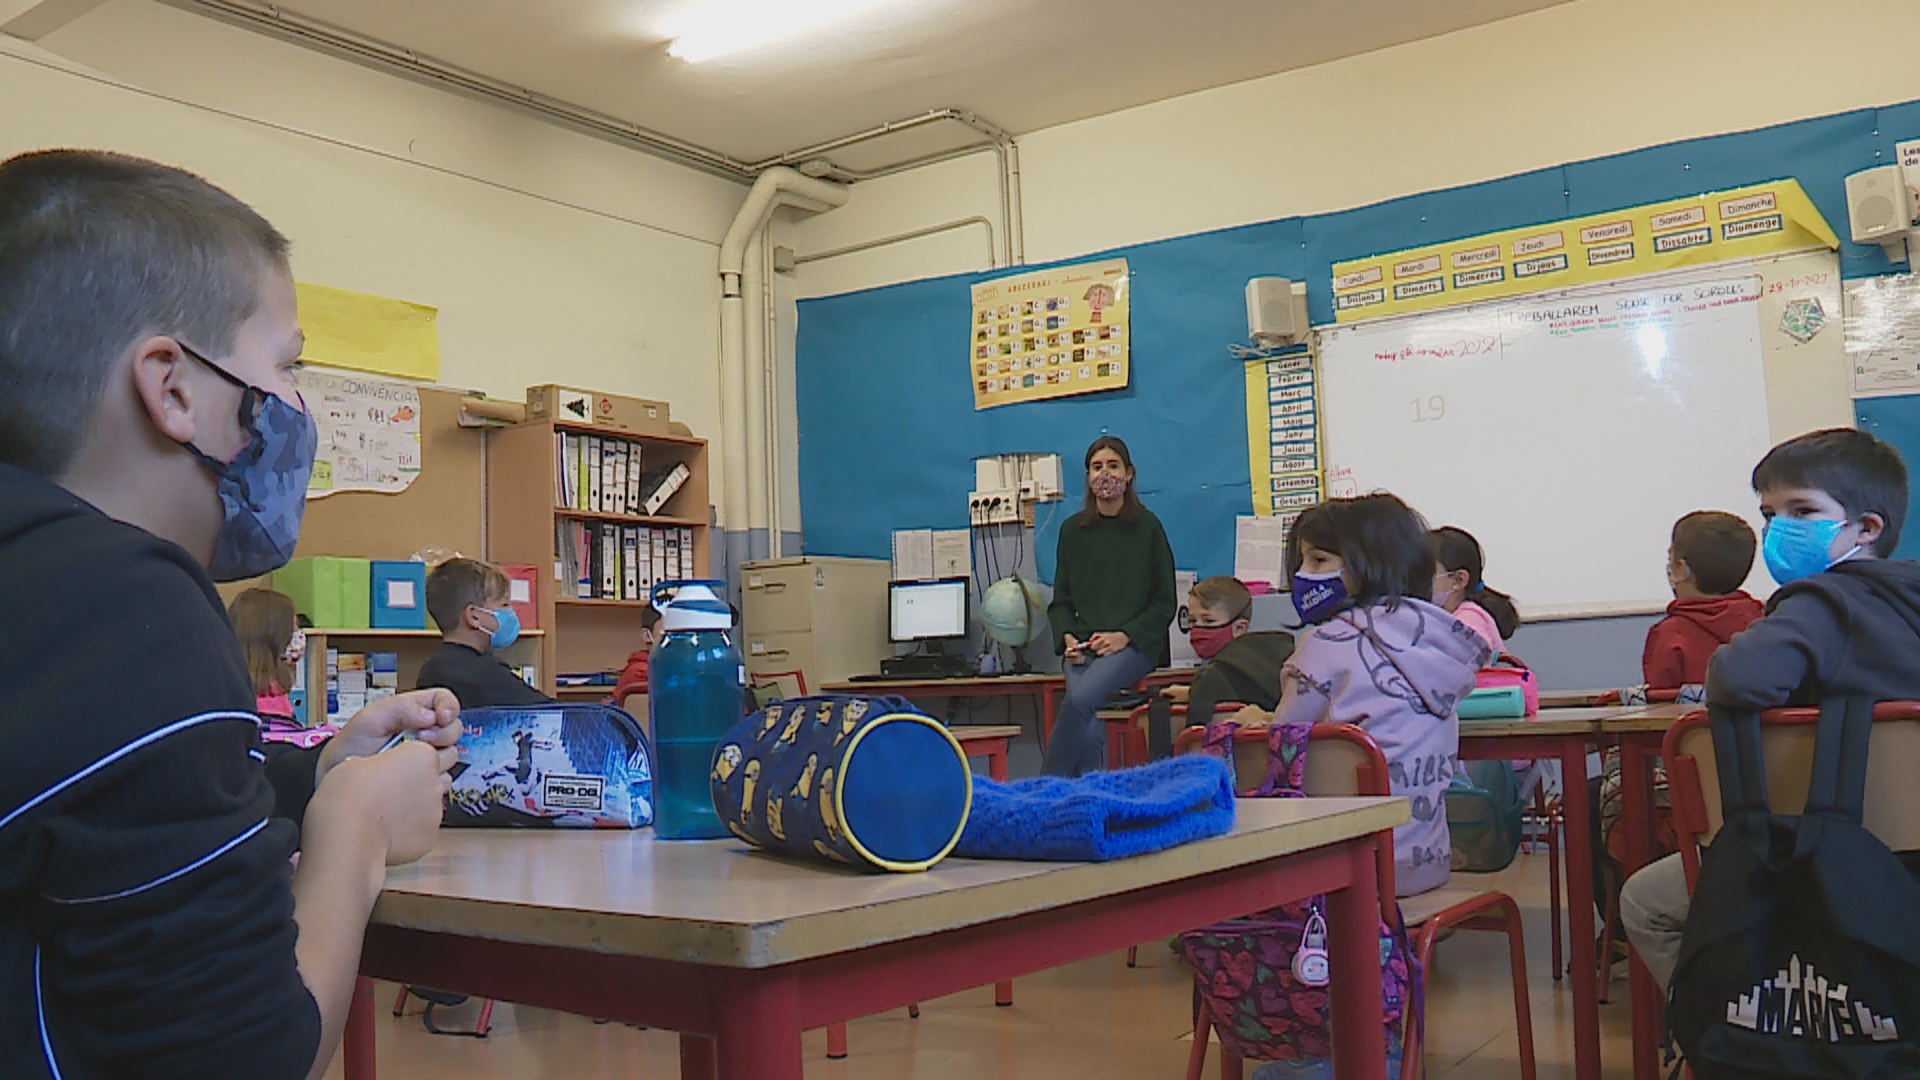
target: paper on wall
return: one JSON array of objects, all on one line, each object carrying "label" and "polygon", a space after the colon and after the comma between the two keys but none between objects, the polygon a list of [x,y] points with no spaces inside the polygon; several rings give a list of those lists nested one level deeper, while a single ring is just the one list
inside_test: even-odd
[{"label": "paper on wall", "polygon": [[894,581],[924,581],[934,578],[934,534],[932,529],[895,530],[892,541],[892,576]]},{"label": "paper on wall", "polygon": [[1277,590],[1284,578],[1286,524],[1279,518],[1268,516],[1243,516],[1236,518],[1235,576],[1243,582],[1266,582]]},{"label": "paper on wall", "polygon": [[1191,615],[1188,605],[1188,598],[1199,576],[1193,571],[1176,570],[1176,593],[1178,600],[1177,616],[1169,628],[1169,666],[1175,668],[1191,668],[1199,666],[1200,658],[1193,650],[1188,632],[1191,626]]},{"label": "paper on wall", "polygon": [[1896,151],[1903,180],[1909,191],[1910,229],[1920,228],[1920,139],[1897,142]]},{"label": "paper on wall", "polygon": [[1920,393],[1920,278],[1909,274],[1851,280],[1844,284],[1844,333],[1847,359],[1852,373],[1853,397],[1862,398]]},{"label": "paper on wall", "polygon": [[972,577],[971,550],[971,533],[969,529],[931,530],[932,554],[932,577],[939,579],[968,578]]},{"label": "paper on wall", "polygon": [[396,493],[409,487],[422,469],[419,391],[415,385],[308,366],[298,374],[298,386],[318,430],[316,462],[308,488],[308,499],[349,491]]}]

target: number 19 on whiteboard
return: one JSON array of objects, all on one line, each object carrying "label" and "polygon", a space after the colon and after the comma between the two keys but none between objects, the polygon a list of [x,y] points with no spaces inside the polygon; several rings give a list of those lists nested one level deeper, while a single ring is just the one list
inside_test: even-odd
[{"label": "number 19 on whiteboard", "polygon": [[1444,420],[1448,406],[1445,399],[1442,395],[1433,395],[1424,399],[1416,397],[1410,400],[1412,411],[1412,422],[1416,424]]}]

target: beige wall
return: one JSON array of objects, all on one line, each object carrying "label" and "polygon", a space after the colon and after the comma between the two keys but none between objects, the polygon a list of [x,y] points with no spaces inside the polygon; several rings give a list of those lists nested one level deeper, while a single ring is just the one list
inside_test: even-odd
[{"label": "beige wall", "polygon": [[518,400],[528,385],[552,381],[667,400],[698,435],[719,439],[716,247],[744,192],[741,186],[519,115],[142,0],[111,0],[33,47],[0,36],[0,155],[61,144],[102,147],[158,158],[198,171],[259,208],[293,239],[296,275],[306,280],[416,301],[440,308],[444,384]]},{"label": "beige wall", "polygon": [[[1920,42],[1920,3],[1862,0],[1578,0],[1531,14],[1302,70],[1214,89],[1021,136],[1027,260],[1039,263],[1119,246],[1271,219],[1337,210],[1653,145],[1920,97],[1920,65],[1840,47],[1841,27],[1858,27],[1862,41]],[[859,186],[847,209],[799,224],[786,241],[804,254],[974,214],[998,216],[993,159],[984,155]],[[813,296],[986,267],[978,232],[926,239],[802,268],[799,294]]]},{"label": "beige wall", "polygon": [[[1024,135],[1020,140],[1028,262],[1057,260],[1120,246],[1267,220],[1337,210],[1679,140],[1920,98],[1920,65],[1837,46],[1842,28],[1855,27],[1861,41],[1920,42],[1920,3],[1885,0],[1578,0],[1531,14],[1314,67],[1210,90]],[[786,229],[781,241],[805,255],[976,214],[999,220],[994,157],[980,155],[858,186],[847,207]],[[820,296],[990,267],[979,230],[943,234],[803,267],[788,287],[794,297]],[[782,364],[791,369],[794,310],[785,307]],[[797,474],[787,478],[789,528],[797,527]],[[784,420],[789,459],[797,455],[790,393]]]}]

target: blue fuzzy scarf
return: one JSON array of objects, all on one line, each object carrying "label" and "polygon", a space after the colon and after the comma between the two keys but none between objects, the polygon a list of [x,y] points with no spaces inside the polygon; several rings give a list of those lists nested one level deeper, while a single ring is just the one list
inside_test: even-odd
[{"label": "blue fuzzy scarf", "polygon": [[1050,861],[1105,861],[1144,854],[1227,833],[1234,824],[1233,771],[1225,762],[1207,755],[1188,755],[1126,770],[1093,774],[1077,779],[1044,777],[1003,784],[976,777],[971,811],[955,856]]}]

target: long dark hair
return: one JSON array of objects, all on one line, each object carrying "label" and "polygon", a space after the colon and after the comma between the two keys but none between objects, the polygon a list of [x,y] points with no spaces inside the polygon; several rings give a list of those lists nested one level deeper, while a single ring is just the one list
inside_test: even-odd
[{"label": "long dark hair", "polygon": [[283,658],[297,627],[296,608],[291,598],[279,592],[263,588],[251,588],[238,594],[229,607],[229,615],[235,635],[241,646],[256,695],[283,694],[291,690],[296,678],[293,666]]},{"label": "long dark hair", "polygon": [[1361,604],[1384,600],[1391,604],[1406,596],[1431,597],[1434,562],[1427,536],[1427,524],[1419,514],[1393,494],[1377,493],[1355,498],[1330,499],[1304,512],[1296,521],[1286,540],[1286,566],[1289,577],[1297,573],[1304,562],[1303,544],[1341,555],[1354,603]]},{"label": "long dark hair", "polygon": [[1475,537],[1460,528],[1447,526],[1433,530],[1431,536],[1434,559],[1440,571],[1449,573],[1464,570],[1469,576],[1466,599],[1479,605],[1491,615],[1502,638],[1510,638],[1519,628],[1522,621],[1511,596],[1487,587],[1483,579],[1485,557],[1483,549]]},{"label": "long dark hair", "polygon": [[[1109,449],[1115,452],[1129,473],[1135,473],[1135,468],[1126,442],[1116,436],[1106,435],[1095,440],[1086,451],[1083,463],[1083,477],[1090,471],[1092,459],[1100,450]],[[1131,524],[1139,518],[1144,508],[1136,492],[1137,482],[1131,477],[1123,498],[1122,507],[1116,516],[1121,523]],[[1089,483],[1079,519],[1080,527],[1092,527],[1101,517],[1096,498]]]}]

